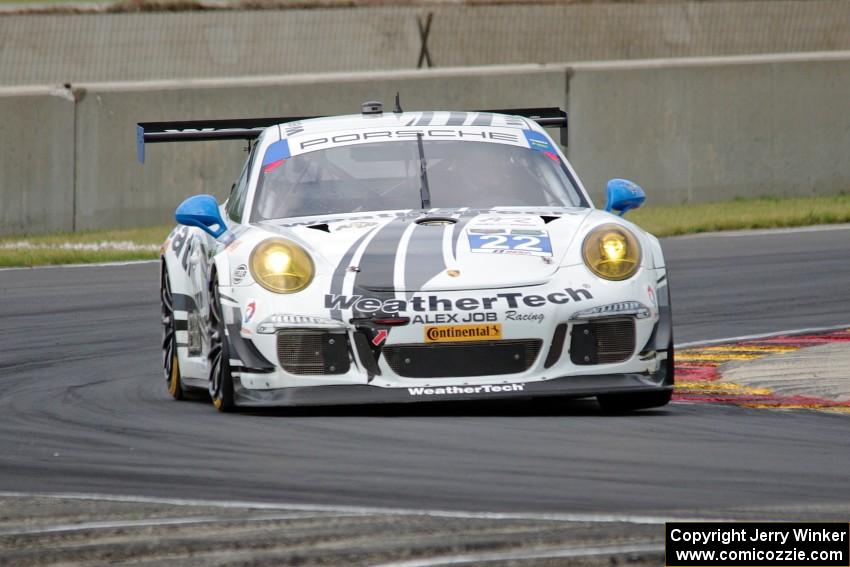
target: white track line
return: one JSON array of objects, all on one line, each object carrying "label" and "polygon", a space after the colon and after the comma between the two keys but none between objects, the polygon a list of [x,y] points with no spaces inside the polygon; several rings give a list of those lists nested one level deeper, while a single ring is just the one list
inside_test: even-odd
[{"label": "white track line", "polygon": [[281,503],[242,501],[209,501],[197,499],[168,498],[135,496],[125,496],[91,493],[58,493],[1,491],[0,497],[21,498],[51,498],[69,500],[96,500],[114,502],[154,504],[180,506],[200,506],[233,509],[239,508],[244,509],[293,511],[361,515],[380,515],[421,516],[448,518],[497,520],[518,520],[564,522],[607,523],[624,523],[658,525],[673,521],[705,521],[694,518],[683,518],[620,514],[574,513],[510,513],[393,508],[334,505],[322,505],[291,503]]},{"label": "white track line", "polygon": [[63,250],[86,251],[142,251],[153,252],[161,249],[161,244],[138,244],[128,241],[72,242],[65,242],[50,244],[35,244],[27,240],[16,241],[0,243],[0,249],[13,251],[22,250]]},{"label": "white track line", "polygon": [[646,552],[660,552],[664,550],[664,544],[649,543],[575,548],[563,548],[535,551],[510,551],[498,553],[469,554],[385,563],[373,567],[434,567],[448,565],[460,565],[473,563],[496,562],[515,560],[524,560],[558,558],[574,558],[604,555],[615,555]]},{"label": "white track line", "polygon": [[339,514],[287,513],[287,514],[241,517],[207,516],[161,518],[145,520],[124,520],[85,522],[52,525],[22,529],[0,529],[0,537],[9,536],[34,535],[80,531],[140,527],[205,524],[220,523],[231,523],[277,521],[296,519],[335,518],[347,516]]},{"label": "white track line", "polygon": [[0,271],[36,270],[45,269],[81,268],[95,268],[110,267],[125,266],[156,263],[161,260],[143,260],[96,263],[72,264],[63,264],[36,266],[12,267],[8,267],[0,268]]},{"label": "white track line", "polygon": [[682,235],[663,238],[666,240],[680,240],[705,238],[755,236],[764,236],[805,233],[846,230],[850,230],[850,224],[830,224],[824,225],[763,229],[719,231]]},{"label": "white track line", "polygon": [[765,333],[722,338],[681,343],[674,345],[675,349],[702,346],[707,346],[728,343],[769,338],[786,335],[796,335],[850,329],[850,323],[824,327],[815,327],[787,330]]}]

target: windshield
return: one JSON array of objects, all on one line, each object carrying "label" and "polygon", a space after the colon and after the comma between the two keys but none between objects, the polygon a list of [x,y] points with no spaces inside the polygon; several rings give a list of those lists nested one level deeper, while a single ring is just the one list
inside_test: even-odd
[{"label": "windshield", "polygon": [[252,220],[258,220],[364,211],[467,207],[484,209],[501,206],[585,206],[581,194],[571,181],[569,173],[554,152],[533,150],[527,147],[489,142],[414,139],[409,141],[376,142],[331,147],[273,161],[261,170],[255,195]]}]

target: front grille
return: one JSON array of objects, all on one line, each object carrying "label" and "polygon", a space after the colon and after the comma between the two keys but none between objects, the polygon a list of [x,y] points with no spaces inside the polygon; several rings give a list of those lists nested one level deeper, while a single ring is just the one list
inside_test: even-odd
[{"label": "front grille", "polygon": [[344,333],[337,332],[333,333],[319,330],[300,330],[296,331],[284,330],[277,333],[277,351],[280,364],[287,372],[298,375],[324,375],[343,374],[348,372],[350,365],[348,336]]},{"label": "front grille", "polygon": [[622,362],[629,359],[635,352],[635,323],[633,318],[602,319],[573,326],[570,350],[571,361],[575,364],[582,365],[602,364]]},{"label": "front grille", "polygon": [[513,374],[526,371],[533,365],[539,353],[542,343],[540,339],[484,341],[429,344],[406,344],[386,346],[382,352],[388,364],[398,376],[417,378],[470,377],[479,376]]}]

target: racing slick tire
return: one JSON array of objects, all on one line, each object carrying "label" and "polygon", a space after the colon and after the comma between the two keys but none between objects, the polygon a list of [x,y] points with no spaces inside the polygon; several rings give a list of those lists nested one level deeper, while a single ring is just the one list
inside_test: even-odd
[{"label": "racing slick tire", "polygon": [[665,406],[671,401],[675,379],[675,356],[673,332],[673,323],[671,313],[672,307],[669,284],[666,291],[666,303],[668,311],[669,338],[667,345],[667,358],[665,363],[663,384],[670,389],[661,391],[603,395],[597,396],[597,400],[603,411],[610,414],[619,414],[644,409],[655,408]]},{"label": "racing slick tire", "polygon": [[668,346],[668,356],[666,362],[666,371],[664,383],[672,388],[662,391],[621,394],[610,394],[597,396],[597,400],[603,411],[610,414],[619,414],[644,409],[655,408],[665,406],[671,401],[673,390],[675,366],[672,332]]},{"label": "racing slick tire", "polygon": [[225,325],[218,285],[218,280],[215,275],[210,281],[210,308],[209,321],[210,345],[209,358],[210,364],[209,393],[215,408],[221,412],[231,412],[235,410],[232,375],[228,343],[225,331]]},{"label": "racing slick tire", "polygon": [[163,333],[162,343],[163,359],[163,368],[169,394],[176,400],[182,400],[186,398],[186,390],[183,384],[177,352],[176,325],[170,280],[166,264],[163,261],[161,271],[161,288],[160,292]]}]

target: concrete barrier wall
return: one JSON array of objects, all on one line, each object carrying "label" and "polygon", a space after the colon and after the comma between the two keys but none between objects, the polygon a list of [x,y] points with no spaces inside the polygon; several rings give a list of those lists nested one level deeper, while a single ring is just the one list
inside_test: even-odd
[{"label": "concrete barrier wall", "polygon": [[415,67],[419,44],[415,12],[408,8],[377,8],[325,10],[173,12],[114,14],[53,15],[48,14],[0,15],[0,84],[34,84],[228,77]]},{"label": "concrete barrier wall", "polygon": [[239,117],[321,115],[359,112],[361,101],[382,99],[390,110],[395,91],[400,89],[403,106],[408,110],[429,108],[446,109],[499,108],[520,104],[531,106],[563,106],[566,89],[566,67],[562,65],[441,70],[347,75],[325,75],[239,80],[224,82],[207,80],[181,83],[83,85],[74,90],[77,100],[77,201],[75,225],[78,230],[163,223],[170,222],[175,206],[188,195],[205,192],[225,198],[245,159],[242,141],[158,144],[148,146],[145,166],[136,162],[134,135],[135,122]]},{"label": "concrete barrier wall", "polygon": [[601,203],[605,182],[612,177],[627,177],[643,185],[654,203],[706,202],[758,196],[808,196],[850,191],[850,52],[816,55],[659,61],[625,64],[581,64],[572,66],[569,84],[569,156],[597,202]]},{"label": "concrete barrier wall", "polygon": [[0,235],[65,231],[73,231],[75,165],[74,160],[74,102],[69,93],[62,89],[40,88],[0,88]]},{"label": "concrete barrier wall", "polygon": [[675,1],[664,0],[644,2],[608,2],[544,4],[534,3],[498,6],[455,6],[434,11],[433,29],[429,41],[435,65],[473,65],[527,62],[567,62],[777,53],[850,49],[850,11],[846,0],[801,0]]},{"label": "concrete barrier wall", "polygon": [[0,234],[170,224],[175,206],[188,195],[205,192],[225,197],[245,158],[242,141],[149,145],[146,165],[136,162],[134,128],[135,122],[280,115],[296,116],[358,112],[360,102],[378,98],[389,106],[397,89],[406,110],[563,106],[570,112],[569,156],[598,205],[602,205],[605,180],[618,176],[632,178],[646,188],[651,203],[699,202],[763,195],[811,195],[850,191],[850,51],[821,54],[536,66],[532,65],[370,73],[148,83],[89,84],[73,88],[76,106],[67,90],[31,89],[0,90],[0,159],[3,207]]},{"label": "concrete barrier wall", "polygon": [[640,2],[541,3],[505,5],[434,3],[430,5],[287,10],[57,15],[0,15],[0,85],[77,83],[99,81],[128,81],[408,69],[417,67],[422,45],[417,21],[432,17],[427,44],[433,64],[438,67],[750,54],[850,49],[850,11],[847,0],[789,0],[689,1],[649,0]]}]

